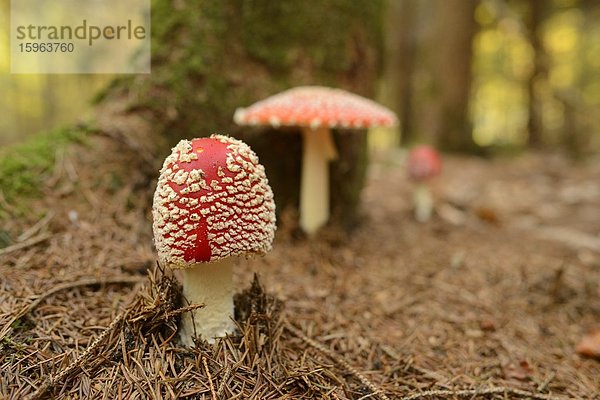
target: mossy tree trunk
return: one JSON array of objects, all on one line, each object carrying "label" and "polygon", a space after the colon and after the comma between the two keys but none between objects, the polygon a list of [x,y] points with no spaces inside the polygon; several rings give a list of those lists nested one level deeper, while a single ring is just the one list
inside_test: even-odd
[{"label": "mossy tree trunk", "polygon": [[[322,85],[340,87],[372,98],[380,63],[381,25],[382,1],[326,0],[311,2],[292,0],[210,0],[196,1],[154,0],[152,9],[153,53],[152,71],[150,75],[117,81],[102,97],[103,109],[143,120],[143,133],[150,141],[137,136],[136,141],[153,143],[146,150],[160,159],[167,153],[169,146],[181,139],[218,133],[230,134],[246,141],[253,147],[266,167],[280,211],[289,206],[297,206],[300,168],[301,136],[296,133],[234,126],[232,119],[235,109],[291,87],[302,85]],[[355,219],[358,194],[363,184],[366,159],[363,155],[365,147],[364,134],[336,135],[340,148],[340,159],[332,165],[333,193],[337,193],[331,204],[335,214],[346,223]],[[101,118],[115,130],[115,118]],[[111,108],[109,104],[120,103],[120,107]]]}]

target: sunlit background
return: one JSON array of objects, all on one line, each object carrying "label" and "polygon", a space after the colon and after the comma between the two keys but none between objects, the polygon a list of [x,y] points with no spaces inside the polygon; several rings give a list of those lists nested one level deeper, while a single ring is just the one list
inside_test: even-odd
[{"label": "sunlit background", "polygon": [[[600,43],[600,3],[588,0],[561,0],[543,1],[538,23],[532,27],[530,6],[537,0],[525,1],[482,0],[475,11],[476,31],[473,42],[472,77],[470,112],[474,140],[478,145],[514,149],[524,148],[529,134],[530,113],[537,112],[544,145],[548,147],[563,146],[574,138],[585,144],[586,149],[600,148]],[[26,75],[10,74],[8,31],[4,28],[0,33],[0,106],[2,113],[0,120],[0,146],[21,141],[37,132],[44,131],[84,118],[94,95],[114,77],[107,75]],[[393,57],[394,41],[401,26],[394,9],[403,0],[389,0],[388,14],[385,19],[384,36],[387,41],[384,71],[380,86],[379,100],[395,109],[399,107],[391,90],[399,72],[392,61],[403,54]],[[418,2],[413,29],[416,51],[411,87],[411,96],[418,99],[424,77],[419,72],[426,50],[435,49],[435,36],[430,34],[431,14],[426,1]],[[373,144],[382,147],[398,144],[401,132],[376,132],[371,136]],[[8,2],[3,2],[0,11],[0,26],[8,26],[10,19]],[[535,96],[535,104],[530,104],[530,96]]]},{"label": "sunlit background", "polygon": [[[10,74],[10,62],[9,33],[7,29],[0,29],[0,93],[0,109],[2,113],[0,120],[0,146],[21,141],[38,132],[47,130],[73,122],[85,117],[86,111],[90,109],[90,104],[95,94],[114,77],[109,75],[91,74]],[[0,7],[0,27],[9,26],[10,20],[10,2],[1,2]]]},{"label": "sunlit background", "polygon": [[[537,30],[541,47],[536,50],[532,44],[531,36],[519,7],[509,7],[500,1],[485,1],[478,7],[475,17],[481,28],[474,41],[474,83],[471,112],[474,125],[474,138],[479,145],[503,144],[523,145],[527,136],[528,106],[528,87],[530,80],[538,99],[544,134],[549,144],[558,144],[569,131],[582,130],[587,132],[598,131],[598,118],[592,111],[600,106],[600,26],[592,21],[598,21],[599,6],[573,0],[555,0],[554,5]],[[536,51],[540,52],[541,63],[539,76],[533,76]]]}]

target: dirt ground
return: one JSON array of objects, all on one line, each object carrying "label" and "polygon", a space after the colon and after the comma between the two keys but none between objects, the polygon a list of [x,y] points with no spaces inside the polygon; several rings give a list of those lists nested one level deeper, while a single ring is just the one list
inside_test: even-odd
[{"label": "dirt ground", "polygon": [[9,222],[5,230],[12,239],[0,253],[0,398],[267,398],[373,398],[600,399],[600,361],[578,357],[573,348],[585,333],[600,326],[600,163],[596,160],[576,165],[555,154],[541,154],[494,160],[445,156],[443,176],[432,184],[436,199],[436,213],[429,223],[416,223],[411,214],[411,183],[407,181],[401,152],[393,151],[374,155],[363,197],[361,225],[349,235],[328,228],[309,241],[290,227],[293,215],[285,215],[272,252],[265,257],[241,261],[234,278],[239,292],[249,286],[256,271],[265,290],[279,301],[259,310],[263,318],[240,319],[241,337],[227,339],[214,348],[202,343],[194,351],[177,346],[175,332],[179,310],[176,284],[156,271],[147,277],[154,264],[148,203],[153,184],[132,172],[132,185],[118,182],[110,167],[123,162],[117,155],[101,165],[74,152],[60,158],[35,213]]}]

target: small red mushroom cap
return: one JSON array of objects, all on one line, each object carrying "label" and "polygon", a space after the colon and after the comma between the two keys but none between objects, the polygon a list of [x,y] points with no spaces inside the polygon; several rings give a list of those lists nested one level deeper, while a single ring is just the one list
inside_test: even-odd
[{"label": "small red mushroom cap", "polygon": [[154,239],[160,262],[175,268],[185,268],[201,262],[212,262],[226,257],[254,253],[263,254],[270,251],[275,230],[275,208],[272,191],[268,183],[264,168],[258,161],[256,154],[243,141],[220,135],[214,135],[210,137],[182,141],[172,149],[172,153],[166,159],[161,170],[153,201],[153,225]]},{"label": "small red mushroom cap", "polygon": [[441,159],[438,152],[433,147],[425,145],[420,145],[415,147],[409,152],[408,159],[408,165],[407,163],[409,178],[415,181],[423,181],[435,177],[441,173]]},{"label": "small red mushroom cap", "polygon": [[316,128],[320,126],[350,128],[389,127],[397,124],[397,119],[395,113],[371,100],[340,89],[316,86],[307,86],[290,89],[262,100],[246,108],[237,109],[234,116],[234,121],[240,125],[302,126]]}]

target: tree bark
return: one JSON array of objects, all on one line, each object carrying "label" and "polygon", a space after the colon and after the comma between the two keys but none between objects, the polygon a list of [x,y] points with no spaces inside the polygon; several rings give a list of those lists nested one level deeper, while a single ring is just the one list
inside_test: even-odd
[{"label": "tree bark", "polygon": [[600,13],[600,8],[596,2],[591,0],[583,0],[578,5],[582,12],[583,20],[579,28],[579,34],[581,41],[578,47],[578,58],[579,62],[575,64],[575,80],[572,86],[554,91],[554,97],[561,102],[564,108],[564,123],[562,131],[562,143],[569,155],[575,160],[582,160],[594,152],[594,137],[598,134],[594,123],[597,113],[597,105],[586,99],[585,92],[590,93],[589,88],[596,81],[597,69],[585,61],[596,40],[586,33],[591,31],[597,23],[597,17]]},{"label": "tree bark", "polygon": [[[154,0],[152,11],[152,71],[151,75],[117,81],[102,97],[104,109],[112,107],[119,115],[137,118],[136,126],[145,126],[144,139],[136,131],[137,143],[149,142],[148,152],[160,159],[167,154],[169,147],[181,139],[220,133],[229,134],[245,141],[253,148],[266,168],[279,211],[291,206],[297,207],[300,181],[301,137],[298,133],[235,126],[232,119],[235,109],[294,86],[314,84],[340,87],[367,97],[373,97],[380,63],[382,0],[359,2],[352,0],[325,0],[317,3],[292,0],[266,1],[223,0],[185,1]],[[355,153],[364,151],[365,142],[350,135],[339,136],[340,159],[332,167],[332,180],[338,179],[337,165],[344,165],[344,176],[353,178],[347,181],[332,183],[345,188],[332,198],[332,209],[345,209],[343,219],[355,219],[357,199],[362,187],[365,165],[352,164],[349,160],[367,162],[365,158],[356,158]],[[112,129],[116,129],[115,117],[101,119]]]},{"label": "tree bark", "polygon": [[529,99],[528,104],[529,117],[528,118],[528,146],[535,148],[540,148],[543,144],[543,127],[540,109],[540,102],[538,94],[540,81],[546,78],[547,72],[545,61],[545,53],[539,33],[539,27],[543,20],[544,7],[547,3],[536,0],[529,0],[529,9],[528,28],[530,40],[533,52],[533,69],[527,86]]},{"label": "tree bark", "polygon": [[427,90],[426,99],[421,106],[427,109],[421,113],[421,130],[444,150],[462,152],[475,152],[476,146],[472,137],[472,129],[469,117],[469,105],[471,82],[472,43],[476,28],[474,17],[475,8],[477,4],[477,0],[435,0],[435,26],[432,35],[433,41],[428,59],[428,67],[431,72],[430,86]]},{"label": "tree bark", "polygon": [[395,109],[399,118],[400,132],[400,144],[405,146],[413,144],[418,138],[413,126],[413,85],[412,85],[415,66],[415,61],[417,45],[417,0],[391,1],[389,13],[390,19],[388,26],[391,44],[389,65],[391,69],[388,74],[391,78],[395,101]]}]

